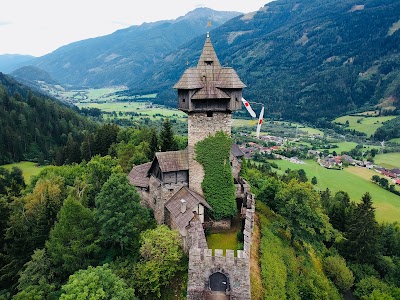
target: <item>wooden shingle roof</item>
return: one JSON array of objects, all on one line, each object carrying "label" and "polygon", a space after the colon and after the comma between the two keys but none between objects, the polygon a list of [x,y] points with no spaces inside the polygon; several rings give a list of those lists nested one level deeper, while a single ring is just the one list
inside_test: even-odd
[{"label": "wooden shingle roof", "polygon": [[239,158],[244,156],[244,152],[240,149],[238,145],[234,143],[234,144],[231,145],[231,152],[233,156],[238,157],[239,157]]},{"label": "wooden shingle roof", "polygon": [[[180,232],[183,233],[185,229],[194,216],[193,210],[195,210],[198,204],[203,204],[206,208],[211,209],[210,205],[206,201],[203,197],[186,187],[182,187],[179,191],[172,196],[165,204],[166,209],[170,212],[171,216]],[[186,200],[186,209],[184,213],[181,212],[181,200]]]},{"label": "wooden shingle roof", "polygon": [[201,67],[208,66],[211,62],[215,69],[216,68],[221,68],[221,65],[215,51],[210,39],[209,34],[207,34],[207,37],[201,54],[198,62],[197,67],[199,70]]},{"label": "wooden shingle roof", "polygon": [[148,173],[151,166],[152,162],[147,163],[136,166],[134,166],[128,175],[129,182],[133,185],[137,187],[141,187],[146,188],[149,186],[149,180]]},{"label": "wooden shingle roof", "polygon": [[211,98],[218,99],[227,97],[226,93],[219,89],[240,89],[246,87],[246,86],[241,80],[233,68],[227,67],[222,67],[215,52],[209,36],[207,36],[204,46],[197,65],[195,68],[188,68],[184,73],[180,79],[173,87],[177,89],[200,89],[192,99],[209,99]]},{"label": "wooden shingle roof", "polygon": [[155,155],[161,170],[163,173],[168,172],[174,172],[183,170],[187,170],[189,169],[188,158],[188,151],[186,150],[181,150],[179,151],[157,152]]}]

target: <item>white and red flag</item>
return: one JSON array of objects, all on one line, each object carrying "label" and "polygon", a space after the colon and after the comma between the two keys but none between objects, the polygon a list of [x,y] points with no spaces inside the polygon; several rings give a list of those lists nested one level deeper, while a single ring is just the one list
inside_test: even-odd
[{"label": "white and red flag", "polygon": [[255,118],[256,116],[256,114],[251,107],[248,101],[243,98],[242,97],[242,101],[245,107],[252,117]]},{"label": "white and red flag", "polygon": [[256,137],[259,138],[260,131],[263,120],[264,111],[264,107],[262,107],[259,117],[256,133]]}]

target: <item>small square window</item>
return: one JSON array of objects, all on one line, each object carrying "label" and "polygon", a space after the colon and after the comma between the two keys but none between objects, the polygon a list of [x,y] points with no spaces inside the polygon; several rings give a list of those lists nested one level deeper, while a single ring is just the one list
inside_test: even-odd
[{"label": "small square window", "polygon": [[213,112],[207,112],[207,117],[213,117]]},{"label": "small square window", "polygon": [[185,102],[185,98],[184,99],[183,97],[182,102]]}]

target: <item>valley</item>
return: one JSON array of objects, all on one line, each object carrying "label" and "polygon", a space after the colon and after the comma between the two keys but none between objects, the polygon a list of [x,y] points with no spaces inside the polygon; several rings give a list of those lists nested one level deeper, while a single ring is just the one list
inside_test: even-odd
[{"label": "valley", "polygon": [[[290,299],[307,300],[400,300],[400,13],[400,1],[370,0],[273,0],[251,12],[247,8],[251,2],[242,2],[245,13],[198,7],[167,19],[132,25],[114,17],[118,30],[69,43],[41,56],[0,54],[0,75],[0,300],[136,299],[189,300],[222,298],[234,300]],[[93,5],[88,12],[82,2],[78,11],[85,14],[85,24],[91,24],[102,4]],[[135,6],[118,3],[119,13],[142,12],[144,4]],[[32,41],[16,34],[14,41],[24,41],[27,47],[41,46],[37,35]],[[150,2],[152,16],[167,10],[160,3]],[[0,13],[0,29],[6,31],[13,26]],[[170,2],[165,4],[176,13],[185,7]],[[213,2],[225,8],[234,2]],[[58,20],[44,17],[49,24],[56,25]],[[107,16],[117,4],[107,6]],[[77,25],[68,20],[68,30]]]}]

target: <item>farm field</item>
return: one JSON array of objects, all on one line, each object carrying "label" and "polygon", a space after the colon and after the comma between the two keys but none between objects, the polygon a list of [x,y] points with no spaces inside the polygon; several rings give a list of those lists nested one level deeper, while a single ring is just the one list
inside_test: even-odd
[{"label": "farm field", "polygon": [[400,170],[400,152],[395,152],[391,153],[377,154],[374,158],[374,160],[375,164],[376,164],[383,167],[391,169],[394,168],[399,168]]},{"label": "farm field", "polygon": [[[284,127],[288,127],[292,130],[295,131],[297,126],[298,133],[300,134],[305,132],[309,135],[319,134],[323,136],[323,132],[317,129],[309,127],[306,127],[303,125],[295,123],[291,123],[282,121],[270,121],[264,120],[263,124],[261,128],[261,133],[264,134],[269,134],[269,130],[270,132],[274,127],[278,127],[280,128]],[[244,126],[256,128],[258,121],[257,119],[233,119],[232,126],[235,127],[244,127]],[[254,133],[255,135],[255,130]]]},{"label": "farm field", "polygon": [[343,116],[334,120],[335,123],[345,124],[347,120],[348,122],[349,120],[349,125],[348,129],[353,129],[357,131],[365,133],[368,137],[369,137],[374,134],[377,129],[382,126],[382,123],[392,119],[396,117],[394,116],[371,117],[355,116]]},{"label": "farm field", "polygon": [[288,162],[290,161],[280,160],[273,160],[281,169],[277,171],[281,174],[287,169],[304,169],[309,180],[314,176],[317,178],[318,184],[314,186],[319,190],[324,190],[328,187],[333,193],[342,190],[348,193],[352,201],[359,202],[363,194],[366,192],[370,192],[375,208],[376,206],[376,217],[379,222],[391,222],[400,221],[400,197],[383,189],[370,181],[370,179],[374,174],[379,175],[376,172],[351,166],[342,170],[329,170],[320,166],[314,160],[305,160],[306,164],[301,165]]},{"label": "farm field", "polygon": [[[346,152],[349,151],[353,149],[357,146],[357,143],[353,142],[338,142],[340,143],[335,143],[333,144],[338,146],[338,148],[332,148],[328,149],[331,154],[334,150],[339,156],[342,152]],[[322,149],[317,149],[320,150],[324,150]]]},{"label": "farm field", "polygon": [[[333,144],[338,146],[338,148],[332,148],[328,149],[331,154],[334,150],[339,156],[342,152],[347,152],[352,150],[353,149],[357,146],[357,143],[353,142],[341,142],[337,143],[333,143]],[[369,145],[364,145],[363,149],[366,150],[376,149],[380,149],[380,147],[379,146]],[[324,150],[322,149],[317,149],[320,150]]]},{"label": "farm field", "polygon": [[133,100],[133,101],[142,99],[146,100],[155,98],[158,94],[134,95],[130,96],[122,95],[117,94],[117,93],[128,89],[123,86],[117,86],[115,87],[110,87],[94,89],[65,90],[63,88],[55,89],[48,87],[48,92],[57,98],[68,101],[73,103],[82,102],[108,102]]},{"label": "farm field", "polygon": [[143,115],[141,116],[155,117],[155,115],[159,117],[163,116],[164,117],[168,117],[185,118],[186,114],[176,109],[159,107],[152,107],[150,108],[146,107],[146,103],[142,102],[115,102],[93,103],[80,102],[75,104],[78,108],[97,108],[105,112],[116,112],[117,114],[120,112],[134,112]]},{"label": "farm field", "polygon": [[4,165],[0,166],[10,170],[15,166],[21,169],[23,173],[24,179],[26,184],[29,184],[32,176],[38,175],[44,168],[47,168],[44,166],[37,166],[37,163],[31,162],[18,162],[20,163],[16,163]]}]

